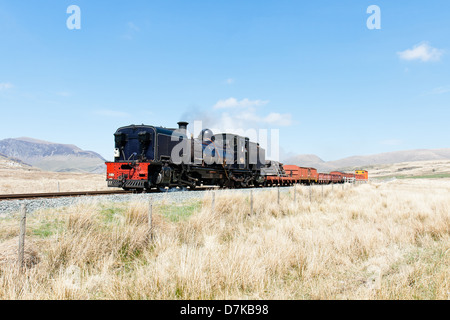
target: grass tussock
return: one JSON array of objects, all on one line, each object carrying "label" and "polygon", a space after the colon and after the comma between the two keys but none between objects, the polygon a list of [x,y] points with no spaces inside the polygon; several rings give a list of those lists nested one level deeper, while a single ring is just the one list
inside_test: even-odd
[{"label": "grass tussock", "polygon": [[[253,193],[253,214],[251,214],[249,194],[227,191],[216,193],[213,208],[211,193],[201,201],[191,201],[175,205],[155,202],[152,207],[152,229],[150,233],[149,203],[136,202],[116,204],[87,201],[63,210],[41,210],[28,218],[26,242],[33,246],[32,256],[37,259],[20,274],[17,267],[0,254],[0,299],[367,299],[448,299],[450,290],[450,197],[450,181],[433,182],[414,180],[341,187],[299,187],[282,190],[279,204],[276,188]],[[0,223],[0,243],[10,245],[18,233],[18,220],[9,218]]]}]

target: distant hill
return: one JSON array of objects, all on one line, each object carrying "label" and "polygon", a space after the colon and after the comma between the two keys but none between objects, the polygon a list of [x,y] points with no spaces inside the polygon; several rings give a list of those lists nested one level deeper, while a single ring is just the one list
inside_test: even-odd
[{"label": "distant hill", "polygon": [[[0,153],[0,169],[5,168],[9,169],[10,168],[21,168],[28,169],[32,168],[31,166],[25,163],[18,159],[12,158]],[[34,170],[38,170],[40,169],[36,169]]]},{"label": "distant hill", "polygon": [[335,170],[344,170],[349,168],[362,167],[380,164],[391,164],[405,162],[425,161],[434,160],[450,160],[450,148],[446,148],[444,149],[434,149],[430,150],[426,149],[409,150],[384,153],[362,156],[354,156],[345,158],[338,160],[326,162],[314,155],[298,155],[284,159],[282,162],[286,164],[293,164],[301,166],[313,167],[324,172]]},{"label": "distant hill", "polygon": [[332,170],[336,169],[332,166],[327,164],[324,160],[319,157],[315,155],[307,154],[301,154],[291,157],[290,157],[281,161],[284,164],[292,164],[304,167],[311,167],[316,168],[320,171],[324,171],[323,172]]},{"label": "distant hill", "polygon": [[104,173],[106,168],[104,163],[106,160],[97,153],[90,151],[85,151],[74,145],[66,144],[61,144],[24,137],[19,138],[0,140],[0,153],[9,158],[14,158],[19,160],[24,163],[47,171],[64,172]]}]

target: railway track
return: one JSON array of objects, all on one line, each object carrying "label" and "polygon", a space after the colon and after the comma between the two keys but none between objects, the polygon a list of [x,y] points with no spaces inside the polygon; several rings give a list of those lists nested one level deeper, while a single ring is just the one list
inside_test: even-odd
[{"label": "railway track", "polygon": [[[0,201],[21,200],[30,200],[35,199],[71,197],[90,196],[106,195],[125,194],[131,194],[136,193],[135,191],[115,190],[107,190],[105,191],[88,191],[66,192],[40,193],[16,194],[8,194],[0,195]],[[195,191],[204,191],[213,189],[217,189],[213,187],[198,187]],[[163,193],[169,190],[165,190],[153,189],[145,193]]]},{"label": "railway track", "polygon": [[106,191],[90,191],[68,192],[41,193],[17,194],[10,194],[0,195],[0,201],[15,200],[40,199],[38,198],[53,198],[68,197],[91,196],[100,195],[123,194],[132,193],[131,191],[117,190],[108,190]]}]

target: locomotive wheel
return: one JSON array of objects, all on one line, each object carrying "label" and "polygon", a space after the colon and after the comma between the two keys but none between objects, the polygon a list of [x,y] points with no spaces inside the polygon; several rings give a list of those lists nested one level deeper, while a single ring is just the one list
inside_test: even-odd
[{"label": "locomotive wheel", "polygon": [[224,185],[226,188],[230,188],[231,189],[235,187],[235,185],[233,181],[231,180],[227,180]]}]

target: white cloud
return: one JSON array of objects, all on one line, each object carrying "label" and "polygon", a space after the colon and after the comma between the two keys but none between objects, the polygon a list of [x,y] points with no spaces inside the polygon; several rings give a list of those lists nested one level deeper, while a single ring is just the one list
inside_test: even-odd
[{"label": "white cloud", "polygon": [[439,49],[431,47],[428,43],[424,42],[414,46],[413,49],[408,49],[401,52],[397,52],[400,58],[400,59],[409,61],[416,60],[420,60],[424,62],[433,61],[439,61],[444,52],[444,50]]},{"label": "white cloud", "polygon": [[[196,122],[201,122],[201,127],[211,129],[215,132],[223,132],[244,135],[242,132],[265,130],[289,126],[294,122],[290,113],[282,113],[274,112],[264,113],[262,108],[256,107],[266,105],[270,101],[262,100],[252,100],[246,99],[238,100],[234,98],[228,99],[219,101],[211,108],[206,111],[197,106],[192,106],[181,116],[180,120],[187,121],[192,124]],[[199,131],[193,134],[198,135]]]},{"label": "white cloud", "polygon": [[255,110],[247,110],[233,115],[233,119],[232,124],[240,124],[240,127],[245,127],[245,124],[261,125],[284,126],[288,126],[292,124],[292,118],[291,114],[282,114],[273,112],[265,116],[260,116],[256,114]]},{"label": "white cloud", "polygon": [[132,22],[128,22],[128,28],[133,31],[137,32],[141,31],[139,30],[141,29]]},{"label": "white cloud", "polygon": [[254,128],[267,125],[272,126],[288,126],[292,124],[292,118],[291,114],[282,114],[274,112],[269,113],[268,115],[262,116],[257,113],[257,107],[265,105],[270,102],[266,100],[250,100],[246,98],[239,101],[233,97],[228,99],[219,101],[214,105],[213,109],[236,109],[231,113],[224,112],[217,119],[216,125],[220,123],[220,127],[231,129],[241,129],[250,127]]},{"label": "white cloud", "polygon": [[262,121],[268,124],[282,126],[290,126],[292,123],[292,118],[291,114],[290,114],[270,113],[269,115],[265,117]]},{"label": "white cloud", "polygon": [[122,35],[122,38],[128,40],[133,40],[134,36],[139,32],[142,30],[133,22],[128,22],[127,24],[126,33]]},{"label": "white cloud", "polygon": [[10,83],[0,83],[0,91],[9,90],[7,89],[12,89],[14,86]]},{"label": "white cloud", "polygon": [[257,108],[254,106],[264,105],[269,101],[244,99],[239,101],[233,98],[229,99],[219,101],[211,111],[210,107],[207,111],[201,109],[197,106],[193,106],[183,114],[180,120],[189,121],[188,129],[196,138],[202,129],[209,128],[214,134],[223,133],[235,134],[247,137],[252,141],[257,142],[266,150],[266,157],[275,160],[279,160],[279,127],[289,126],[293,124],[292,116],[289,112],[284,114],[273,112],[264,114],[262,108]]},{"label": "white cloud", "polygon": [[72,93],[67,91],[63,91],[59,92],[56,92],[56,95],[63,97],[71,97],[72,95]]},{"label": "white cloud", "polygon": [[225,84],[229,85],[233,84],[235,80],[233,78],[229,78],[225,80],[224,83]]},{"label": "white cloud", "polygon": [[219,101],[212,110],[205,112],[195,108],[185,113],[182,118],[190,122],[201,121],[204,127],[214,129],[219,132],[237,133],[243,130],[255,129],[256,130],[267,128],[284,127],[292,125],[292,115],[289,113],[283,113],[271,112],[263,115],[261,110],[254,107],[268,103],[267,101],[259,100],[252,101],[245,99],[238,101],[231,97],[230,99]]},{"label": "white cloud", "polygon": [[260,106],[267,104],[270,101],[256,100],[250,100],[246,98],[239,101],[232,97],[225,100],[220,100],[212,107],[215,109],[236,108],[244,108]]},{"label": "white cloud", "polygon": [[443,86],[435,88],[428,93],[434,95],[438,94],[442,94],[450,92],[450,85],[446,86]]}]

